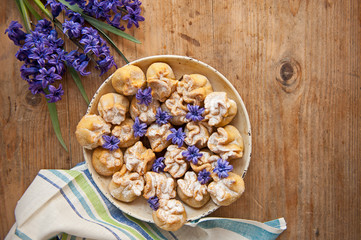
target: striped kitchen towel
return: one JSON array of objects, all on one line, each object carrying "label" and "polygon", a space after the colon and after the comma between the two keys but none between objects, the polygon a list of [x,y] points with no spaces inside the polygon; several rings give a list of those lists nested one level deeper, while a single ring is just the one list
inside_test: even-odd
[{"label": "striped kitchen towel", "polygon": [[276,239],[286,228],[286,221],[282,218],[264,223],[247,220],[208,217],[189,223],[176,232],[169,232],[158,228],[155,224],[143,222],[125,214],[109,202],[95,185],[84,162],[71,170],[41,170],[17,204],[15,211],[16,222],[5,239],[101,239],[185,239],[189,240],[195,239]]}]

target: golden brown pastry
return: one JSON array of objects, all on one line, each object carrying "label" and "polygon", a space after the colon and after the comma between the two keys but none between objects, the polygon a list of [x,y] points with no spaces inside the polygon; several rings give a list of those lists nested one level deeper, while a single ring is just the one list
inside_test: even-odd
[{"label": "golden brown pastry", "polygon": [[161,125],[161,126],[155,123],[153,123],[153,124],[149,126],[145,135],[147,136],[150,143],[151,147],[154,152],[160,152],[169,146],[171,142],[170,140],[167,140],[168,135],[172,133],[170,130],[173,126],[169,123]]},{"label": "golden brown pastry", "polygon": [[155,99],[160,101],[163,102],[175,91],[177,86],[178,80],[176,80],[173,71],[169,65],[165,63],[158,62],[150,65],[146,73],[148,86],[152,88],[152,95]]},{"label": "golden brown pastry", "polygon": [[92,149],[97,147],[103,145],[105,141],[102,137],[103,135],[111,133],[110,132],[110,130],[111,124],[106,123],[101,117],[93,114],[89,114],[84,116],[83,117],[79,122],[76,128],[76,132],[75,132],[77,140],[81,146],[88,149]]},{"label": "golden brown pastry", "polygon": [[99,114],[105,121],[110,123],[119,125],[120,123],[124,121],[127,112],[129,108],[129,100],[125,97],[122,95],[115,93],[109,93],[102,96],[101,97],[98,104],[98,110]]},{"label": "golden brown pastry", "polygon": [[115,90],[119,93],[127,96],[136,94],[139,88],[142,88],[146,83],[145,75],[143,71],[138,67],[133,65],[126,65],[122,67],[117,69],[112,76],[111,81],[112,79],[112,85]]},{"label": "golden brown pastry", "polygon": [[209,172],[212,172],[214,168],[216,165],[217,161],[220,157],[211,152],[210,150],[206,148],[207,149],[202,149],[199,153],[203,154],[202,155],[198,160],[197,164],[193,164],[192,161],[190,164],[193,171],[197,173],[204,169],[205,169]]},{"label": "golden brown pastry", "polygon": [[135,137],[134,134],[133,126],[134,122],[131,118],[127,118],[119,125],[114,127],[112,131],[112,134],[120,140],[120,143],[117,145],[121,148],[124,148],[132,146],[136,142],[139,140],[139,136]]},{"label": "golden brown pastry", "polygon": [[190,121],[186,118],[187,111],[188,113],[187,105],[184,101],[182,97],[176,92],[175,92],[162,104],[161,109],[164,111],[168,112],[172,117],[169,121],[174,125],[182,125],[186,123]]},{"label": "golden brown pastry", "polygon": [[181,153],[187,149],[183,147],[180,148],[179,149],[177,145],[170,145],[167,149],[167,151],[164,156],[165,160],[164,159],[165,166],[164,170],[165,172],[169,172],[174,178],[179,178],[183,176],[187,170],[189,166],[188,163],[185,158]]},{"label": "golden brown pastry", "polygon": [[138,101],[135,96],[134,96],[131,102],[130,109],[130,114],[133,120],[135,120],[138,116],[140,121],[147,124],[148,125],[152,123],[156,120],[156,116],[157,108],[160,107],[159,101],[153,98],[151,103],[148,106],[144,104],[140,104],[136,101]]},{"label": "golden brown pastry", "polygon": [[234,202],[235,201],[241,196],[245,189],[244,181],[243,181],[242,177],[234,173],[230,172],[229,171],[229,176],[221,179],[216,176],[217,175],[213,176],[214,181],[209,184],[208,187],[208,191],[210,194],[213,201],[218,205],[223,206],[227,206]]},{"label": "golden brown pastry", "polygon": [[120,171],[113,174],[112,179],[109,185],[109,191],[112,196],[117,199],[124,202],[130,202],[137,198],[137,197],[141,195],[144,188],[144,180],[142,176],[135,172],[131,172],[126,169],[126,168],[124,164],[122,168]]},{"label": "golden brown pastry", "polygon": [[149,170],[150,170],[155,159],[155,155],[153,151],[144,147],[142,142],[138,141],[131,147],[127,148],[124,154],[124,160],[126,168],[130,171],[135,171],[141,175],[143,175]]},{"label": "golden brown pastry", "polygon": [[184,131],[186,135],[185,142],[188,146],[194,145],[198,148],[200,149],[207,146],[207,142],[209,138],[213,131],[212,127],[208,125],[208,123],[203,121],[201,122],[193,122],[194,121],[187,123],[187,124]]},{"label": "golden brown pastry", "polygon": [[189,171],[185,173],[184,179],[178,179],[177,182],[178,185],[177,190],[178,195],[182,201],[189,205],[190,206],[195,208],[199,208],[203,206],[209,201],[210,197],[206,185],[202,185],[197,179],[197,175],[192,171]]},{"label": "golden brown pastry", "polygon": [[223,128],[221,127],[217,128],[217,132],[215,132],[210,136],[207,144],[209,149],[213,152],[220,155],[222,159],[228,160],[240,158],[243,156],[243,151],[244,147],[243,143],[243,139],[237,128],[231,125],[228,125]]},{"label": "golden brown pastry", "polygon": [[206,96],[204,103],[205,107],[205,119],[208,120],[208,124],[211,126],[220,127],[224,126],[231,122],[237,113],[237,106],[235,102],[227,97],[227,94],[224,92],[213,92]]},{"label": "golden brown pastry", "polygon": [[184,75],[182,79],[178,84],[177,91],[183,98],[186,103],[189,103],[201,106],[203,105],[203,102],[207,95],[213,92],[212,86],[211,85],[209,81],[205,76],[198,74],[193,74],[189,75]]},{"label": "golden brown pastry", "polygon": [[156,196],[160,199],[168,199],[175,198],[176,194],[175,187],[175,182],[173,178],[171,177],[167,177],[165,173],[159,173],[148,171],[145,175],[145,181],[146,183],[143,196],[147,199]]},{"label": "golden brown pastry", "polygon": [[187,218],[185,209],[183,205],[180,201],[173,199],[169,200],[165,199],[160,199],[159,202],[159,206],[158,210],[153,212],[153,219],[156,225],[162,229],[168,231],[175,231],[182,227],[186,221]]},{"label": "golden brown pastry", "polygon": [[92,154],[92,164],[94,168],[97,173],[103,176],[110,176],[116,172],[120,170],[123,164],[123,155],[120,149],[117,149],[113,151],[99,147],[94,150]]}]

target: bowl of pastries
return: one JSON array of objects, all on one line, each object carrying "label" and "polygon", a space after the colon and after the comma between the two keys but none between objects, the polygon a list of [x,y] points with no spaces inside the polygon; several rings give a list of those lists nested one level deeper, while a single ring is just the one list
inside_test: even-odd
[{"label": "bowl of pastries", "polygon": [[86,113],[79,122],[76,129],[76,137],[83,149],[85,160],[95,183],[108,200],[125,213],[140,220],[154,223],[164,230],[175,231],[188,222],[204,217],[222,206],[228,206],[237,200],[245,190],[244,177],[250,161],[251,151],[251,128],[246,108],[237,91],[223,75],[209,65],[189,57],[170,55],[160,55],[139,59],[117,69],[99,88],[93,97]]}]

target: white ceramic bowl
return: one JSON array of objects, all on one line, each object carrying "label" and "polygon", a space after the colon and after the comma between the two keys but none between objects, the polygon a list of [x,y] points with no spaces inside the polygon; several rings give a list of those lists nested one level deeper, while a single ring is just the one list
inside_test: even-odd
[{"label": "white ceramic bowl", "polygon": [[[205,75],[211,83],[214,91],[222,91],[227,92],[229,98],[233,99],[237,103],[238,111],[236,116],[230,124],[234,125],[240,132],[244,141],[244,154],[242,159],[231,160],[231,163],[234,168],[234,172],[244,177],[250,161],[251,153],[251,128],[247,111],[242,100],[237,91],[225,77],[214,68],[202,62],[189,57],[172,55],[161,55],[155,56],[147,57],[128,63],[140,67],[146,73],[148,66],[155,62],[164,62],[170,65],[174,72],[177,79],[186,74],[193,74],[195,73]],[[90,172],[95,182],[103,194],[117,207],[125,213],[140,220],[148,222],[153,222],[152,215],[152,210],[147,203],[145,198],[141,197],[130,203],[125,203],[117,200],[112,197],[109,192],[108,187],[111,177],[104,177],[99,175],[94,169],[91,163],[92,150],[83,149],[85,160],[88,166]],[[206,205],[199,209],[192,208],[184,204],[187,214],[187,221],[196,220],[209,214],[219,208],[211,199]],[[111,75],[99,88],[93,97],[86,113],[98,114],[97,109],[99,98],[103,95],[110,92],[116,92],[111,85]]]}]

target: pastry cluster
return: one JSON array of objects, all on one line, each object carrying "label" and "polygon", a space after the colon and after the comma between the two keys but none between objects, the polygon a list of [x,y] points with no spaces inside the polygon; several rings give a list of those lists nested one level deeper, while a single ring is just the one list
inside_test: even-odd
[{"label": "pastry cluster", "polygon": [[109,188],[110,193],[115,199],[125,202],[130,202],[143,195],[153,210],[153,220],[160,228],[170,231],[177,231],[187,220],[184,204],[194,208],[202,208],[210,199],[219,206],[231,205],[245,190],[243,178],[233,172],[232,161],[241,161],[243,154],[243,139],[238,129],[229,124],[237,113],[237,104],[223,92],[215,92],[206,76],[198,74],[183,75],[178,81],[171,67],[167,63],[157,62],[150,65],[145,74],[138,66],[128,65],[118,69],[112,76],[111,82],[115,92],[102,95],[97,105],[98,114],[89,114],[84,116],[77,125],[76,132],[77,139],[84,148],[93,149],[92,164],[96,172],[105,177],[111,177]]}]

